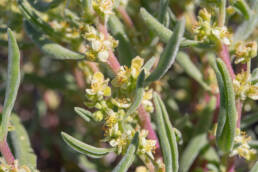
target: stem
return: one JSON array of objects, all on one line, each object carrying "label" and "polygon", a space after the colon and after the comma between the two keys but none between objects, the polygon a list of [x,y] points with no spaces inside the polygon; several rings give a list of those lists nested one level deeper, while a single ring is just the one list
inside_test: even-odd
[{"label": "stem", "polygon": [[232,80],[235,79],[235,74],[231,65],[231,62],[229,53],[227,45],[223,44],[221,44],[218,51],[218,56],[223,60],[227,67],[227,69],[228,69],[231,76]]},{"label": "stem", "polygon": [[15,160],[13,155],[12,152],[11,152],[9,147],[6,141],[6,140],[2,141],[0,143],[0,150],[2,155],[7,163],[7,164],[12,165],[14,164],[14,160]]},{"label": "stem", "polygon": [[122,18],[126,25],[130,28],[134,28],[134,25],[130,17],[126,11],[124,7],[120,6],[117,8],[117,9]]},{"label": "stem", "polygon": [[[138,109],[141,126],[146,130],[148,131],[148,138],[156,141],[156,148],[155,157],[160,158],[162,157],[158,138],[153,128],[152,129],[151,121],[149,113],[146,112],[142,104],[141,104]],[[108,59],[107,64],[114,73],[115,75],[120,69],[120,64],[117,59],[112,50],[110,50],[109,53],[110,55]],[[98,27],[98,30],[104,34],[107,39],[109,35],[109,34],[105,25],[100,24],[96,27]]]}]

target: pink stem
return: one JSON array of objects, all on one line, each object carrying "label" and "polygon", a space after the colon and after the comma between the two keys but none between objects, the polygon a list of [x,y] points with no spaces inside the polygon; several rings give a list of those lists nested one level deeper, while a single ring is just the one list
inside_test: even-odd
[{"label": "pink stem", "polygon": [[2,155],[7,163],[8,164],[12,165],[14,164],[14,160],[15,160],[11,151],[10,150],[10,149],[6,141],[6,140],[2,141],[0,143],[0,150]]},{"label": "pink stem", "polygon": [[130,17],[126,11],[124,7],[120,6],[117,8],[117,9],[125,23],[129,28],[134,28],[134,25]]},{"label": "pink stem", "polygon": [[223,60],[227,67],[227,69],[228,69],[232,79],[235,79],[235,74],[231,65],[231,62],[229,53],[227,45],[223,44],[222,44],[218,53],[218,56]]}]

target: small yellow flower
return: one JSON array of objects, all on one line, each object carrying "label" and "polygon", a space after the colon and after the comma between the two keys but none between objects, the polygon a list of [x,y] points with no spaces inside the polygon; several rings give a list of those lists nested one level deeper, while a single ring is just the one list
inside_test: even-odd
[{"label": "small yellow flower", "polygon": [[236,136],[234,140],[236,145],[238,145],[237,147],[233,149],[233,151],[231,155],[238,155],[246,159],[247,160],[251,160],[254,156],[256,154],[256,150],[250,148],[249,144],[248,143],[251,139],[251,137],[246,135],[246,133],[242,131],[241,132],[239,128],[237,128],[236,132]]},{"label": "small yellow flower", "polygon": [[138,153],[141,154],[147,154],[154,159],[153,154],[151,153],[153,153],[155,149],[156,141],[154,140],[150,140],[146,139],[147,135],[148,135],[148,131],[146,130],[141,130],[139,138],[139,144]]},{"label": "small yellow flower", "polygon": [[243,71],[241,73],[237,74],[235,80],[233,81],[233,85],[235,92],[236,96],[240,98],[241,100],[245,100],[247,96],[248,97],[254,100],[258,100],[258,86],[252,84],[250,80],[250,76],[247,72]]},{"label": "small yellow flower", "polygon": [[98,15],[105,18],[103,19],[106,21],[108,16],[114,13],[112,12],[114,11],[112,11],[114,7],[115,3],[114,5],[114,0],[93,0],[92,3],[93,8]]},{"label": "small yellow flower", "polygon": [[110,96],[111,94],[111,89],[108,85],[108,80],[104,80],[104,77],[102,73],[100,72],[95,72],[93,76],[91,82],[91,89],[86,89],[86,93],[87,97],[91,99],[95,98],[96,95],[98,100],[102,99],[103,96]]},{"label": "small yellow flower", "polygon": [[130,99],[128,98],[112,98],[111,101],[113,104],[120,108],[129,108],[131,104]]},{"label": "small yellow flower", "polygon": [[86,55],[89,60],[94,61],[106,62],[109,56],[109,50],[113,50],[118,45],[118,41],[114,40],[114,38],[110,36],[106,40],[104,34],[97,31],[94,27],[90,26],[85,27],[87,31],[84,35],[84,37],[89,43],[86,48],[87,48]]},{"label": "small yellow flower", "polygon": [[111,82],[111,84],[115,87],[121,87],[122,89],[126,89],[130,83],[129,84],[131,74],[130,69],[126,66],[122,66],[116,76]]},{"label": "small yellow flower", "polygon": [[236,43],[235,48],[235,54],[236,58],[235,63],[246,63],[252,59],[250,58],[253,58],[257,56],[257,43],[254,41],[252,41],[245,43],[242,41],[240,41]]},{"label": "small yellow flower", "polygon": [[136,57],[132,60],[131,69],[131,74],[133,78],[137,78],[140,72],[144,62],[144,60],[138,56]]}]

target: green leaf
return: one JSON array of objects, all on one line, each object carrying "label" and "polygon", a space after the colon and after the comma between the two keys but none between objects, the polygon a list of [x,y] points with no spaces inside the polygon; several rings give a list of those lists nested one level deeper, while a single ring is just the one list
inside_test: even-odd
[{"label": "green leaf", "polygon": [[168,70],[172,65],[174,62],[179,49],[179,46],[182,39],[185,27],[185,20],[181,20],[177,23],[174,34],[171,37],[165,49],[160,58],[159,62],[157,66],[154,70],[145,81],[146,83],[146,85],[152,82],[160,79]]},{"label": "green leaf", "polygon": [[244,116],[242,120],[241,118],[241,128],[245,129],[250,126],[256,123],[257,121],[258,123],[258,113],[256,112],[254,113],[249,115],[249,114]]},{"label": "green leaf", "polygon": [[144,70],[142,70],[137,79],[137,83],[135,93],[135,97],[132,104],[131,105],[127,111],[126,117],[125,118],[129,115],[133,113],[140,105],[143,98],[144,92],[144,84],[145,74]]},{"label": "green leaf", "polygon": [[3,141],[5,140],[8,132],[8,128],[9,120],[11,114],[16,98],[20,82],[20,54],[18,46],[15,38],[13,33],[9,28],[8,30],[8,70],[7,83],[5,95],[4,106],[3,106],[1,127],[0,134],[0,140]]},{"label": "green leaf", "polygon": [[19,9],[20,9],[23,15],[27,20],[28,21],[38,30],[44,33],[45,33],[53,38],[58,39],[62,36],[56,32],[55,31],[51,26],[42,19],[41,18],[38,11],[32,8],[27,0],[17,0]]},{"label": "green leaf", "polygon": [[[208,143],[207,138],[207,134],[206,134],[210,128],[212,122],[213,112],[216,106],[216,101],[215,97],[211,97],[211,99],[208,104],[206,108],[203,110],[202,115],[199,120],[195,128],[196,128],[194,132],[194,137],[191,139],[186,148],[183,152],[182,157],[180,161],[180,172],[188,172],[190,168],[194,161],[201,151]],[[205,120],[205,124],[204,122]]]},{"label": "green leaf", "polygon": [[165,106],[159,95],[157,94],[156,93],[159,103],[160,108],[161,106],[163,118],[165,123],[166,131],[168,139],[170,146],[172,158],[172,164],[173,172],[177,172],[179,167],[178,162],[179,162],[178,158],[179,159],[178,151],[177,140],[175,134],[175,129],[173,128],[169,118],[168,113]]},{"label": "green leaf", "polygon": [[[140,14],[144,22],[148,28],[155,32],[155,33],[163,42],[168,43],[169,41],[169,40],[173,34],[173,32],[172,31],[168,29],[163,25],[156,19],[143,8],[140,9]],[[193,46],[200,45],[200,42],[196,41],[188,40],[184,39],[180,44],[182,46]]]},{"label": "green leaf", "polygon": [[41,50],[44,53],[56,59],[61,60],[78,60],[85,59],[85,56],[81,54],[70,50],[60,45],[49,40],[41,33],[35,30],[32,25],[30,25],[26,20],[25,23],[25,29],[27,33],[30,37],[37,45]]},{"label": "green leaf", "polygon": [[180,159],[179,172],[188,172],[192,164],[198,155],[201,151],[208,143],[207,139],[207,135],[205,133],[201,133],[203,134],[200,134],[191,139],[184,151],[182,155],[182,158]]},{"label": "green leaf", "polygon": [[236,42],[240,40],[245,40],[252,34],[258,23],[258,0],[255,0],[254,4],[253,5],[252,4],[253,8],[252,10],[254,11],[251,15],[249,19],[243,22],[237,29],[235,33],[233,38],[234,42]]},{"label": "green leaf", "polygon": [[136,55],[135,51],[131,45],[132,45],[126,33],[123,25],[117,16],[113,15],[109,16],[108,25],[110,29],[110,31],[115,38],[116,39],[119,41],[119,44],[117,48],[118,53],[118,57],[119,61],[122,65],[125,65],[130,66],[131,62],[131,61]]},{"label": "green leaf", "polygon": [[137,132],[134,136],[131,143],[130,144],[127,150],[125,155],[124,155],[122,159],[119,163],[112,171],[113,172],[127,172],[129,168],[132,164],[135,158],[135,155],[137,150],[139,139],[139,133]]},{"label": "green leaf", "polygon": [[73,149],[78,152],[86,155],[92,158],[100,158],[111,152],[113,152],[113,149],[111,148],[97,148],[93,146],[89,145],[78,140],[64,132],[61,132],[62,137],[65,142]]},{"label": "green leaf", "polygon": [[147,61],[143,67],[143,69],[144,69],[146,73],[150,72],[150,71],[154,64],[156,60],[156,57],[154,56],[152,57]]},{"label": "green leaf", "polygon": [[258,170],[258,160],[252,168],[250,172],[257,172]]},{"label": "green leaf", "polygon": [[258,68],[255,68],[252,73],[251,78],[252,85],[256,85],[258,82]]},{"label": "green leaf", "polygon": [[155,91],[154,94],[153,99],[154,101],[156,114],[155,112],[155,121],[160,142],[163,156],[165,165],[166,171],[170,172],[173,171],[173,165],[171,147],[166,129],[167,129],[166,124],[163,117],[163,111],[159,101],[158,95]]},{"label": "green leaf", "polygon": [[53,0],[49,2],[49,1],[47,2],[43,0],[29,0],[30,4],[36,9],[40,11],[44,12],[48,10],[52,9],[56,7],[63,2],[65,1],[63,0]]},{"label": "green leaf", "polygon": [[[222,60],[221,59],[217,59],[217,65],[218,71],[216,73],[217,78],[219,83],[220,97],[221,97],[220,102],[219,122],[218,124],[216,136],[217,140],[217,143],[221,150],[225,151],[223,152],[228,152],[232,150],[234,144],[234,140],[236,127],[237,114],[235,100],[235,95],[233,87],[232,80],[226,66]],[[222,84],[222,83],[219,82],[223,82],[223,87]]]},{"label": "green leaf", "polygon": [[196,81],[206,90],[210,90],[210,88],[205,82],[203,78],[203,76],[197,67],[193,63],[190,59],[188,55],[187,54],[183,52],[179,52],[176,58],[176,62],[181,66],[188,75]]},{"label": "green leaf", "polygon": [[12,125],[14,126],[14,129],[15,130],[11,131],[11,138],[15,153],[16,158],[19,160],[19,165],[24,165],[28,166],[32,171],[36,170],[37,166],[37,158],[31,146],[30,140],[26,130],[22,124],[18,116],[14,115],[12,115],[11,120]]},{"label": "green leaf", "polygon": [[235,9],[241,13],[246,19],[249,19],[251,15],[252,12],[250,8],[247,3],[243,0],[235,0],[232,5]]},{"label": "green leaf", "polygon": [[92,113],[89,111],[79,107],[75,107],[74,110],[78,115],[86,121],[88,122],[93,119],[92,117]]},{"label": "green leaf", "polygon": [[165,18],[166,20],[165,16],[166,17],[168,6],[168,0],[160,0],[159,7],[159,21],[166,26],[166,23],[167,25]]}]

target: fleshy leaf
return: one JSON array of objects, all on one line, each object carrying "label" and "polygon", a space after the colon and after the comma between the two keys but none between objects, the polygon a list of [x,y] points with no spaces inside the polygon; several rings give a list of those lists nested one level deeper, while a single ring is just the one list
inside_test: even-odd
[{"label": "fleshy leaf", "polygon": [[41,33],[35,30],[32,25],[30,25],[26,20],[25,23],[25,29],[27,33],[30,37],[37,45],[41,50],[44,53],[56,59],[61,60],[78,60],[85,59],[85,56],[81,54],[70,50],[60,45],[49,40]]},{"label": "fleshy leaf", "polygon": [[79,107],[75,107],[74,110],[78,115],[86,121],[89,122],[91,119],[92,121],[92,113],[89,111]]},{"label": "fleshy leaf", "polygon": [[185,25],[185,20],[181,20],[177,23],[174,34],[171,37],[168,43],[159,60],[159,62],[157,66],[154,70],[145,81],[146,84],[148,84],[161,78],[168,70],[171,67],[174,62],[178,52],[180,43],[182,39],[184,33]]},{"label": "fleshy leaf", "polygon": [[163,118],[165,123],[166,131],[168,139],[170,146],[172,158],[172,164],[173,172],[177,172],[179,167],[179,158],[178,151],[177,140],[175,134],[175,129],[173,128],[169,118],[168,113],[165,106],[163,102],[158,94],[156,94],[159,102],[159,106],[161,107]]},{"label": "fleshy leaf", "polygon": [[[148,28],[155,32],[157,35],[163,42],[168,43],[169,41],[169,40],[173,34],[173,32],[172,31],[168,29],[163,25],[149,13],[143,8],[140,9],[140,14],[144,22]],[[200,42],[196,41],[188,40],[184,39],[180,44],[182,46],[193,46],[200,45]]]},{"label": "fleshy leaf", "polygon": [[144,84],[145,74],[144,70],[142,70],[137,79],[137,83],[135,93],[135,97],[133,101],[133,102],[129,108],[127,112],[126,117],[131,114],[140,106],[144,93]]},{"label": "fleshy leaf", "polygon": [[78,152],[86,155],[92,158],[100,158],[111,152],[113,152],[113,149],[111,148],[97,148],[93,146],[89,145],[78,140],[64,132],[61,132],[63,139],[71,148]]},{"label": "fleshy leaf", "polygon": [[201,73],[197,67],[192,63],[194,62],[192,62],[187,54],[183,52],[179,52],[176,58],[176,62],[181,66],[188,75],[196,81],[206,90],[210,90],[209,86],[206,84]]},{"label": "fleshy leaf", "polygon": [[218,146],[225,152],[228,152],[232,150],[234,144],[234,140],[236,127],[237,114],[235,100],[235,95],[233,87],[232,80],[226,66],[222,60],[221,59],[217,59],[217,69],[215,69],[215,71],[217,78],[219,86],[220,94],[220,106],[219,119],[216,136]]},{"label": "fleshy leaf", "polygon": [[156,113],[154,115],[156,116],[154,117],[157,128],[157,131],[158,133],[161,146],[161,148],[164,160],[166,171],[173,171],[173,166],[172,157],[171,146],[168,137],[166,124],[163,117],[163,111],[161,106],[159,100],[157,93],[155,91],[153,99],[154,100],[155,108]]},{"label": "fleshy leaf", "polygon": [[139,134],[137,131],[132,140],[132,141],[128,147],[128,148],[125,154],[119,163],[112,171],[113,172],[127,172],[129,168],[132,164],[135,158],[135,155],[137,150],[139,139]]},{"label": "fleshy leaf", "polygon": [[258,170],[258,160],[252,168],[250,172],[257,172]]},{"label": "fleshy leaf", "polygon": [[119,44],[117,48],[118,54],[118,58],[121,64],[124,65],[130,66],[131,62],[131,61],[136,55],[135,51],[131,45],[132,45],[124,29],[124,27],[122,23],[120,22],[119,18],[114,15],[111,15],[109,18],[108,25],[112,34],[119,42]]},{"label": "fleshy leaf", "polygon": [[36,170],[37,166],[37,158],[31,146],[30,140],[28,135],[18,116],[14,115],[12,115],[11,120],[12,125],[14,126],[14,130],[12,131],[11,132],[11,138],[15,153],[16,158],[19,160],[19,165],[24,165],[28,166],[32,171]]},{"label": "fleshy leaf", "polygon": [[8,31],[8,70],[7,83],[5,97],[3,109],[2,114],[2,118],[0,134],[0,139],[1,141],[5,140],[7,135],[8,129],[9,119],[15,102],[20,82],[20,54],[18,46],[15,38],[13,33],[9,28]]}]

